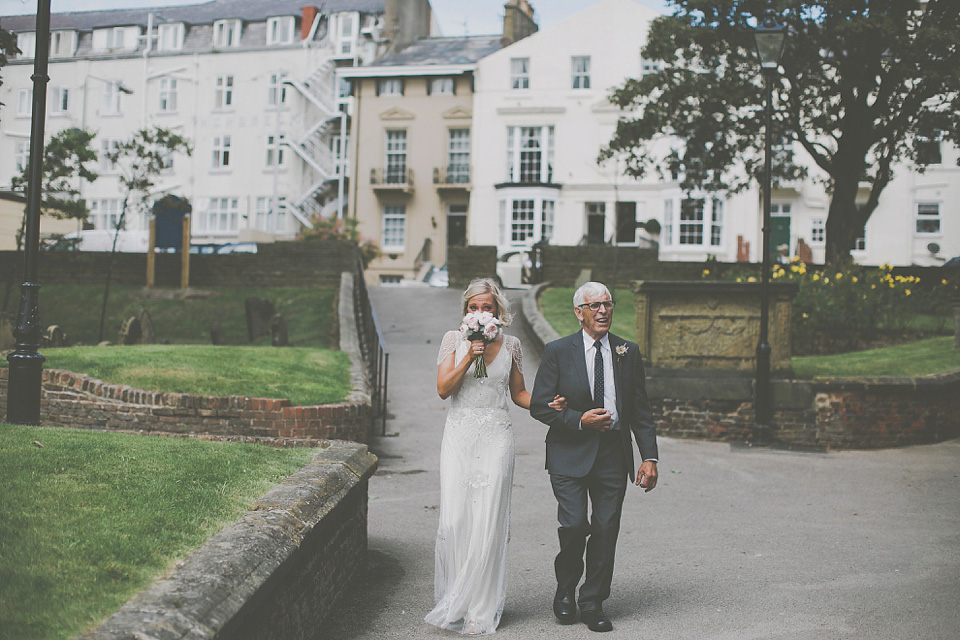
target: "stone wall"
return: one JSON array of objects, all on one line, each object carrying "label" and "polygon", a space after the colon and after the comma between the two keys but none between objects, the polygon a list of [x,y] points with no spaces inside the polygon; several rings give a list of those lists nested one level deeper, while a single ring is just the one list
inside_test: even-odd
[{"label": "stone wall", "polygon": [[221,640],[304,640],[324,637],[323,624],[349,583],[363,570],[367,548],[367,487],[378,461],[362,444],[327,441],[314,460],[256,501],[239,521],[220,532],[168,574],[128,601],[118,612],[78,640],[106,640],[196,638],[217,638]]},{"label": "stone wall", "polygon": [[[190,255],[190,286],[195,288],[212,287],[253,287],[313,285],[338,288],[342,271],[353,271],[356,248],[350,244],[332,241],[299,241],[258,244],[258,253],[206,254]],[[112,255],[108,252],[56,252],[41,253],[38,260],[40,284],[102,284],[109,264],[113,260],[112,282],[119,285],[142,286],[146,283],[146,253],[119,253]],[[176,254],[157,254],[155,275],[157,287],[180,287],[180,256]],[[23,253],[4,251],[0,253],[0,272],[4,279],[12,276],[18,285],[22,279]]]},{"label": "stone wall", "polygon": [[[890,377],[802,380],[776,379],[771,382],[773,413],[769,435],[772,444],[802,448],[829,449],[868,449],[930,443],[960,437],[960,370],[949,373],[907,378]],[[750,442],[754,434],[753,373],[745,371],[661,369],[653,367],[647,369],[647,391],[659,435],[725,441]],[[524,321],[534,337],[531,345],[534,349],[555,338],[556,334],[541,315],[536,300],[543,287],[535,287],[526,294],[520,306]]]}]

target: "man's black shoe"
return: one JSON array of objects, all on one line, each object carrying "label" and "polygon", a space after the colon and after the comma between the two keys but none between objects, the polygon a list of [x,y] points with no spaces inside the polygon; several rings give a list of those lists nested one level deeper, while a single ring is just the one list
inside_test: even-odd
[{"label": "man's black shoe", "polygon": [[553,608],[555,615],[562,624],[572,624],[576,622],[576,612],[577,610],[573,591],[568,591],[558,587],[553,604]]},{"label": "man's black shoe", "polygon": [[591,631],[598,632],[606,632],[614,630],[611,620],[604,614],[602,610],[597,609],[583,610],[580,615],[581,622],[585,623]]}]

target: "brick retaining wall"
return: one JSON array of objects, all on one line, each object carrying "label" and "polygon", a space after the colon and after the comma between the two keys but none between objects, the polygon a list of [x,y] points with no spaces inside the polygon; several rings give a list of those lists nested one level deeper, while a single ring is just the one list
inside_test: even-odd
[{"label": "brick retaining wall", "polygon": [[[291,406],[290,400],[233,396],[207,396],[182,393],[151,392],[127,386],[108,383],[86,375],[63,370],[44,369],[40,424],[73,428],[199,435],[213,435],[252,439],[269,438],[300,440],[339,439],[366,442],[370,420],[369,402],[352,402],[313,406]],[[6,415],[8,368],[0,368],[0,415]]]}]

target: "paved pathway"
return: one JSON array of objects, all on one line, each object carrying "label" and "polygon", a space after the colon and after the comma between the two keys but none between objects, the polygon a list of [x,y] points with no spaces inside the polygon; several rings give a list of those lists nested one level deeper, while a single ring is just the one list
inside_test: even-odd
[{"label": "paved pathway", "polygon": [[[960,440],[903,449],[865,452],[809,453],[739,447],[727,444],[660,438],[661,482],[650,495],[630,486],[626,500],[612,597],[604,604],[616,628],[604,638],[706,640],[781,639],[957,640],[960,636]],[[421,622],[433,604],[433,548],[438,516],[438,458],[446,405],[435,392],[436,358],[441,336],[459,322],[459,292],[440,289],[372,288],[370,292],[390,350],[388,436],[371,443],[382,464],[370,483],[369,527],[370,563],[362,584],[349,596],[325,637],[338,640],[386,638],[453,638],[457,636]],[[587,638],[594,635],[581,624],[565,627],[556,623],[550,610],[553,591],[552,561],[556,548],[556,507],[543,466],[545,427],[514,406],[517,451],[507,603],[498,636],[504,639]],[[524,374],[530,389],[538,363],[538,354],[526,352]],[[526,338],[516,324],[507,331]]]}]

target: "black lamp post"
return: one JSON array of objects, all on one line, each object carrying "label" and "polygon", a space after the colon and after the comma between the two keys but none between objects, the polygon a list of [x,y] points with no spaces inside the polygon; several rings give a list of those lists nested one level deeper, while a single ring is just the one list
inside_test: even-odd
[{"label": "black lamp post", "polygon": [[764,119],[764,165],[762,251],[761,302],[760,334],[756,355],[755,407],[754,444],[761,444],[767,440],[772,416],[772,408],[770,388],[770,372],[771,348],[768,338],[770,259],[771,174],[772,162],[771,155],[772,138],[771,134],[773,108],[772,104],[773,76],[777,75],[786,37],[786,27],[778,23],[772,7],[768,6],[762,19],[755,30],[756,46],[764,79],[765,96]]},{"label": "black lamp post", "polygon": [[13,424],[38,424],[40,420],[40,403],[44,357],[38,352],[41,334],[39,303],[38,263],[42,173],[43,168],[46,91],[49,78],[47,74],[49,46],[50,0],[38,0],[36,27],[36,47],[33,80],[33,98],[26,217],[24,244],[24,270],[16,324],[13,331],[16,341],[15,350],[7,356],[9,371],[7,402],[7,421]]}]

